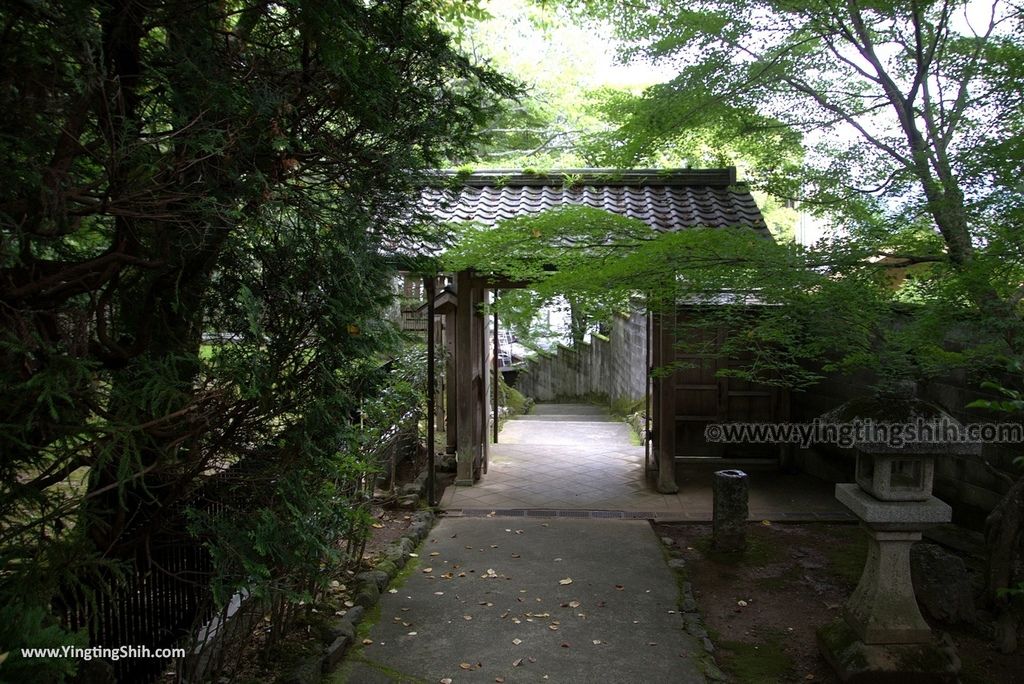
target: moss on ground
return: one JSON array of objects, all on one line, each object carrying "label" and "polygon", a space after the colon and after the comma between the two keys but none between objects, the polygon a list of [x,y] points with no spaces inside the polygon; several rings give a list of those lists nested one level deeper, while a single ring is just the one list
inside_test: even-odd
[{"label": "moss on ground", "polygon": [[771,532],[759,526],[749,525],[747,531],[747,546],[743,552],[724,552],[713,549],[713,535],[703,536],[695,542],[694,546],[708,559],[721,564],[739,564],[747,566],[759,566],[782,561],[785,557],[786,549],[775,539],[771,537]]},{"label": "moss on ground", "polygon": [[851,586],[855,586],[858,582],[864,569],[867,553],[867,538],[859,526],[852,525],[848,526],[832,526],[825,528],[833,538],[835,543],[825,545],[823,550],[829,562],[828,571]]},{"label": "moss on ground", "polygon": [[719,642],[722,664],[741,684],[767,684],[793,680],[794,661],[784,650],[782,645],[785,637],[782,633],[772,631],[763,633],[761,638],[757,643],[749,642],[731,641]]}]

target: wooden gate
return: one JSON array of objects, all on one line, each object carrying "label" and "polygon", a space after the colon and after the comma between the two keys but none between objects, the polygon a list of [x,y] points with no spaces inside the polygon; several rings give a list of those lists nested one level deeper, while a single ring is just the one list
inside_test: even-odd
[{"label": "wooden gate", "polygon": [[692,310],[682,306],[674,317],[656,316],[652,330],[654,443],[659,471],[659,488],[663,491],[674,491],[674,462],[681,459],[777,459],[781,457],[780,445],[747,443],[727,444],[708,441],[705,437],[706,426],[715,423],[775,423],[789,420],[789,395],[785,390],[732,377],[721,377],[720,371],[743,366],[750,359],[743,356],[728,358],[720,351],[728,333],[726,326],[694,327]]}]

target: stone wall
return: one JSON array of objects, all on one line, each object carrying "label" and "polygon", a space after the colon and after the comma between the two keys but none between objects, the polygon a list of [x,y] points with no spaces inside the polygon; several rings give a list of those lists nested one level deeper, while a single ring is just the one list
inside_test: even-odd
[{"label": "stone wall", "polygon": [[593,335],[590,343],[584,343],[577,349],[559,345],[554,353],[539,355],[528,362],[526,368],[519,373],[516,383],[517,390],[537,401],[549,401],[589,397],[600,395],[607,397],[611,403],[642,401],[645,395],[647,329],[645,316],[640,313],[627,316],[616,316],[608,337]]}]

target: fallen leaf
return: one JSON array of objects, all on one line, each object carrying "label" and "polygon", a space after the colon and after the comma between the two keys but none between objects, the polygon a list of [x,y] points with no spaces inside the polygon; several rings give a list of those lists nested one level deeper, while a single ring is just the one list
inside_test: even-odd
[{"label": "fallen leaf", "polygon": [[625,588],[624,587],[623,585],[616,584],[618,585],[615,585],[615,589],[621,591]]},{"label": "fallen leaf", "polygon": [[515,645],[520,645],[522,642],[522,640],[518,638],[514,638],[511,642]]},{"label": "fallen leaf", "polygon": [[439,684],[453,684],[453,680],[450,678],[441,678],[443,679],[439,680]]},{"label": "fallen leaf", "polygon": [[470,621],[474,618],[470,615],[463,615],[463,619],[466,621]]},{"label": "fallen leaf", "polygon": [[372,645],[374,640],[367,638],[362,641],[363,646],[364,645]]},{"label": "fallen leaf", "polygon": [[575,600],[568,602],[568,607],[573,608],[577,608],[580,606],[580,602],[576,600]]},{"label": "fallen leaf", "polygon": [[431,552],[429,555],[433,557],[434,556],[439,556],[440,554],[441,553],[434,551],[436,552]]},{"label": "fallen leaf", "polygon": [[393,594],[399,593],[397,588],[392,588],[388,590],[388,593]]},{"label": "fallen leaf", "polygon": [[428,574],[433,571],[432,567],[426,567],[428,568],[424,568],[422,571],[424,574]]},{"label": "fallen leaf", "polygon": [[409,553],[408,555],[413,558],[417,558],[418,556],[418,554],[416,553]]},{"label": "fallen leaf", "polygon": [[372,526],[373,528],[378,529],[384,528],[384,525],[379,523],[376,523],[372,524]]},{"label": "fallen leaf", "polygon": [[745,607],[748,605],[747,601],[742,600],[738,600],[740,601],[737,601],[737,605],[741,607]]},{"label": "fallen leaf", "polygon": [[416,636],[418,632],[414,631],[410,631],[412,632],[408,632],[407,636]]},{"label": "fallen leaf", "polygon": [[563,648],[570,648],[570,644],[567,642],[563,642],[559,645]]},{"label": "fallen leaf", "polygon": [[504,684],[505,680],[503,677],[500,676],[495,678],[495,682],[498,684]]},{"label": "fallen leaf", "polygon": [[522,663],[523,660],[524,659],[520,658],[512,662],[512,667],[519,667]]},{"label": "fallen leaf", "polygon": [[444,592],[442,591],[436,591],[438,592],[434,592],[434,595],[440,596],[444,595]]},{"label": "fallen leaf", "polygon": [[573,579],[568,577],[563,579],[559,580],[559,584],[562,585],[568,585],[573,583]]},{"label": "fallen leaf", "polygon": [[599,645],[603,642],[600,640],[596,639],[591,642],[595,645]]},{"label": "fallen leaf", "polygon": [[555,624],[550,624],[549,626],[548,624],[548,629],[552,631],[557,631],[559,628],[559,626]]}]

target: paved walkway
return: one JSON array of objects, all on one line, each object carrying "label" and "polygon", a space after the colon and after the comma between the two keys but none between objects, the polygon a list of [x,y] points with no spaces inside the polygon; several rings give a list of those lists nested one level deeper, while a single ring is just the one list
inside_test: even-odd
[{"label": "paved walkway", "polygon": [[678,584],[647,521],[549,520],[494,518],[443,518],[420,547],[405,582],[381,598],[379,619],[366,638],[373,643],[357,645],[339,671],[327,680],[335,684],[438,683],[546,682],[574,684],[601,682],[672,682],[680,684],[704,682],[697,662],[703,648],[685,632],[678,608]]},{"label": "paved walkway", "polygon": [[[712,513],[711,473],[725,466],[720,462],[677,464],[678,495],[660,495],[644,471],[644,447],[632,443],[629,427],[610,417],[602,407],[572,404],[538,404],[533,414],[506,421],[497,444],[490,445],[488,473],[472,487],[447,487],[439,506],[450,514],[473,514],[541,509],[569,511],[621,511],[661,520],[710,521]],[[834,499],[834,485],[807,476],[780,474],[774,466],[744,467],[750,478],[750,517],[754,520],[852,520],[849,512]]]}]

